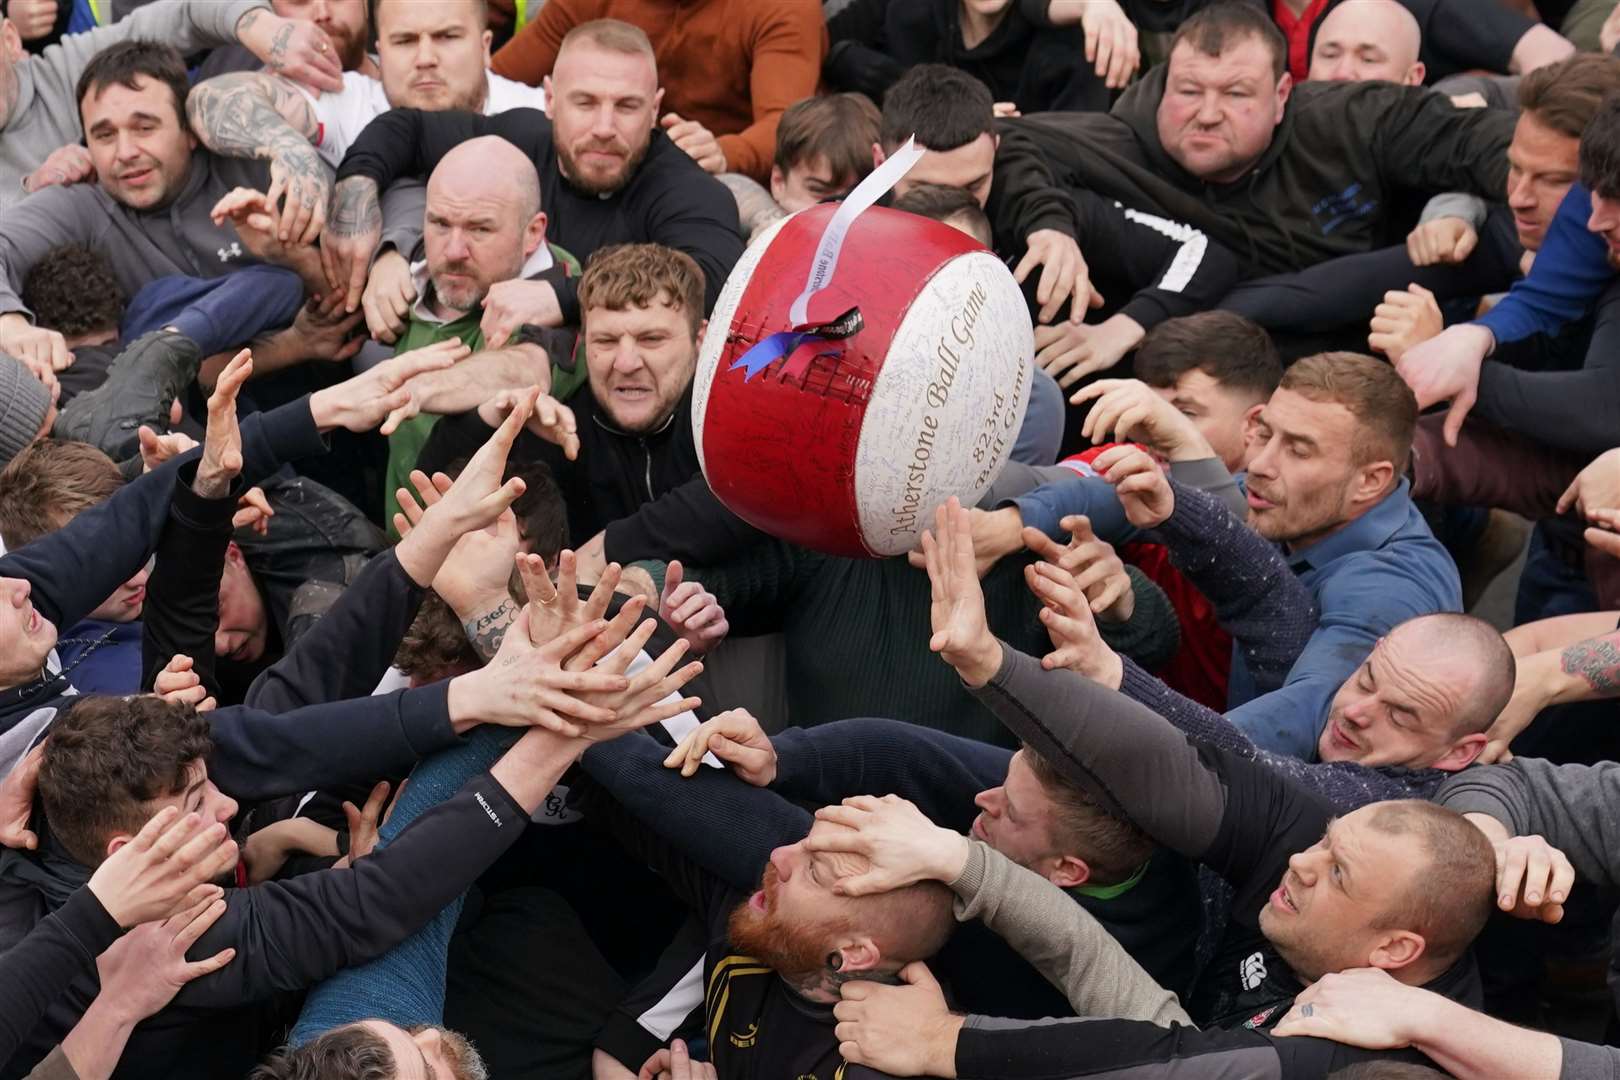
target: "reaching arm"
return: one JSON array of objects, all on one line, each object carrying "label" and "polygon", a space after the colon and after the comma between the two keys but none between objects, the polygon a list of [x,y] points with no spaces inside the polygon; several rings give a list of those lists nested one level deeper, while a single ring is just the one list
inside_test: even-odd
[{"label": "reaching arm", "polygon": [[193,131],[203,145],[221,155],[272,160],[281,149],[302,146],[307,149],[319,133],[319,124],[307,94],[287,78],[260,72],[233,72],[198,83],[187,96],[186,109]]},{"label": "reaching arm", "polygon": [[451,415],[475,410],[501,390],[517,390],[534,386],[549,394],[551,385],[551,362],[544,349],[538,345],[525,343],[477,352],[447,368],[418,376],[409,383],[420,412],[438,415]]},{"label": "reaching arm", "polygon": [[750,43],[750,100],[753,122],[739,133],[719,135],[717,141],[726,159],[728,169],[763,181],[769,176],[775,151],[777,122],[785,108],[816,93],[822,59],[827,49],[827,30],[823,11],[815,5],[783,5],[772,20],[756,28],[756,35]]},{"label": "reaching arm", "polygon": [[[571,741],[535,727],[493,769],[469,782],[456,796],[422,814],[392,842],[345,869],[329,870],[231,892],[227,912],[195,946],[195,955],[209,955],[227,946],[237,949],[237,961],[221,971],[193,982],[175,999],[182,1005],[218,1007],[256,1000],[271,992],[301,990],[332,973],[375,957],[416,930],[460,893],[517,839],[529,817],[570,764],[577,749]],[[517,750],[527,744],[529,755],[514,759]]]},{"label": "reaching arm", "polygon": [[1233,636],[1257,685],[1265,689],[1280,686],[1309,642],[1317,622],[1316,602],[1274,546],[1233,516],[1219,497],[1172,480],[1168,481],[1175,500],[1175,512],[1156,529],[1157,539],[1168,547],[1176,567],[1214,604],[1219,624]]},{"label": "reaching arm", "polygon": [[1577,181],[1560,204],[1530,273],[1513,285],[1508,296],[1473,324],[1487,328],[1498,345],[1520,340],[1536,334],[1551,334],[1585,314],[1615,277],[1614,268],[1608,264],[1605,240],[1585,228],[1590,211],[1591,191]]},{"label": "reaching arm", "polygon": [[981,841],[970,841],[970,852],[961,874],[947,885],[956,893],[955,912],[959,922],[978,917],[1064,994],[1077,1015],[1150,1021],[1161,1026],[1193,1023],[1175,995],[1159,986],[1090,913],[1050,881],[1020,866]]}]

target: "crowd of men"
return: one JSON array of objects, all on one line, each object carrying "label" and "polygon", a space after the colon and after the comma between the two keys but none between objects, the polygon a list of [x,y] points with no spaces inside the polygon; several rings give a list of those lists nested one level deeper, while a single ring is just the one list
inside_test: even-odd
[{"label": "crowd of men", "polygon": [[[1616,1078],[1620,1017],[1605,988],[1620,871],[1620,437],[1620,7],[1612,0],[285,0],[281,0],[0,0],[0,1078],[162,1080],[856,1080],[875,1077]],[[694,381],[717,299],[746,250],[791,214],[843,198],[913,139],[920,156],[878,202],[922,231],[954,226],[1006,263],[1027,301],[1036,379],[1010,460],[983,498],[951,497],[907,556],[847,559],[782,541],[735,515],[707,486],[694,436]]]}]

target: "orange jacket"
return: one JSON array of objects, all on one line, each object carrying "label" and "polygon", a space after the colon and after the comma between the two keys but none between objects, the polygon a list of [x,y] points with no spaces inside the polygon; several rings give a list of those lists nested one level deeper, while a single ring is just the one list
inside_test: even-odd
[{"label": "orange jacket", "polygon": [[661,86],[665,89],[662,109],[699,122],[715,134],[731,170],[766,183],[774,157],[776,125],[784,108],[815,93],[829,41],[820,0],[549,0],[535,18],[492,58],[494,72],[536,86],[552,70],[562,38],[572,27],[597,18],[616,18],[643,28],[653,43]]}]

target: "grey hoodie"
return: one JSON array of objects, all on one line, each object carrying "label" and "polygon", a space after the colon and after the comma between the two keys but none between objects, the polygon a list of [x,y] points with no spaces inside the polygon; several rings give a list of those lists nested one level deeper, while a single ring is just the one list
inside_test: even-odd
[{"label": "grey hoodie", "polygon": [[254,262],[229,221],[215,226],[208,213],[218,200],[238,185],[267,190],[270,164],[258,160],[228,159],[199,148],[192,156],[189,171],[180,193],[166,208],[139,212],[115,201],[99,184],[85,183],[45,188],[0,214],[0,314],[15,312],[33,315],[19,297],[28,272],[52,250],[64,244],[78,244],[105,256],[128,297],[158,277],[177,274],[212,279]]},{"label": "grey hoodie", "polygon": [[138,9],[118,23],[65,37],[36,56],[28,56],[15,65],[19,94],[9,117],[0,119],[0,212],[24,198],[22,180],[59,147],[81,141],[82,133],[75,93],[77,81],[90,60],[102,49],[130,38],[163,41],[186,53],[234,43],[236,22],[249,10],[270,7],[266,0],[157,0]]}]

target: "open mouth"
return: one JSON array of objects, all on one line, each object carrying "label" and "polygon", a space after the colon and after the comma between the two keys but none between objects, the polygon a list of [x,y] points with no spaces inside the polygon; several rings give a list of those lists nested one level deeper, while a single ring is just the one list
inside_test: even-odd
[{"label": "open mouth", "polygon": [[1273,906],[1282,911],[1289,914],[1298,914],[1299,910],[1289,890],[1285,879],[1274,892],[1270,899]]},{"label": "open mouth", "polygon": [[1254,489],[1251,488],[1246,491],[1245,495],[1247,502],[1251,509],[1261,510],[1275,508],[1274,502],[1257,493]]}]

